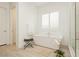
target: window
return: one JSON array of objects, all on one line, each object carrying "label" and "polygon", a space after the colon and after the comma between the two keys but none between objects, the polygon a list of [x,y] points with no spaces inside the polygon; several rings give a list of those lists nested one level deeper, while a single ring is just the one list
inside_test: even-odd
[{"label": "window", "polygon": [[50,27],[53,29],[58,29],[59,21],[59,13],[57,12],[52,12],[54,13],[50,13]]},{"label": "window", "polygon": [[42,29],[46,29],[57,30],[59,26],[59,12],[51,12],[53,13],[49,13],[42,15]]},{"label": "window", "polygon": [[46,14],[42,15],[42,28],[48,28],[49,24],[49,14]]}]

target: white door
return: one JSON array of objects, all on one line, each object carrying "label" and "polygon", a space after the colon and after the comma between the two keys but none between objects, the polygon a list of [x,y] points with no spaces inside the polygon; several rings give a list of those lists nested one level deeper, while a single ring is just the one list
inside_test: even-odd
[{"label": "white door", "polygon": [[9,24],[8,26],[9,23],[8,22],[8,16],[7,9],[5,8],[0,8],[0,45],[5,44],[7,44],[9,41],[9,32],[8,28]]}]

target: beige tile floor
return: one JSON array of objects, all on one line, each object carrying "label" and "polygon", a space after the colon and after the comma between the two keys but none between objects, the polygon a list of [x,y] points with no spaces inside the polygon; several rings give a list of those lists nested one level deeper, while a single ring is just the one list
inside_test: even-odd
[{"label": "beige tile floor", "polygon": [[[55,53],[54,52],[55,50],[42,47],[34,45],[34,48],[29,47],[25,49],[17,49],[16,50],[15,45],[4,45],[6,46],[1,46],[0,49],[0,57],[55,57]],[[65,50],[65,52],[68,52],[68,51],[69,50]],[[66,56],[69,56],[69,54],[67,53]]]}]

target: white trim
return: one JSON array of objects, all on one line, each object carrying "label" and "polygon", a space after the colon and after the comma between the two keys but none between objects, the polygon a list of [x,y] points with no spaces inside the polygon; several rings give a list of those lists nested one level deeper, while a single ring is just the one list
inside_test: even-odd
[{"label": "white trim", "polygon": [[9,5],[9,35],[10,33],[9,37],[10,35],[9,40],[9,44],[12,44],[11,37],[11,16],[10,7],[10,3]]},{"label": "white trim", "polygon": [[19,15],[18,10],[18,3],[16,3],[16,48],[20,47],[19,46],[19,44],[18,33],[19,33],[18,30],[18,21],[19,23],[18,17],[18,13]]}]

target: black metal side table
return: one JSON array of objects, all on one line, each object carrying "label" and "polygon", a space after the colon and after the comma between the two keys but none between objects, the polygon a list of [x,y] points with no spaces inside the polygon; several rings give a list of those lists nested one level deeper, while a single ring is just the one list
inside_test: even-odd
[{"label": "black metal side table", "polygon": [[33,43],[32,45],[33,41],[33,38],[29,38],[31,39],[24,39],[25,45],[24,44],[24,49],[29,46],[31,46],[33,49]]}]

